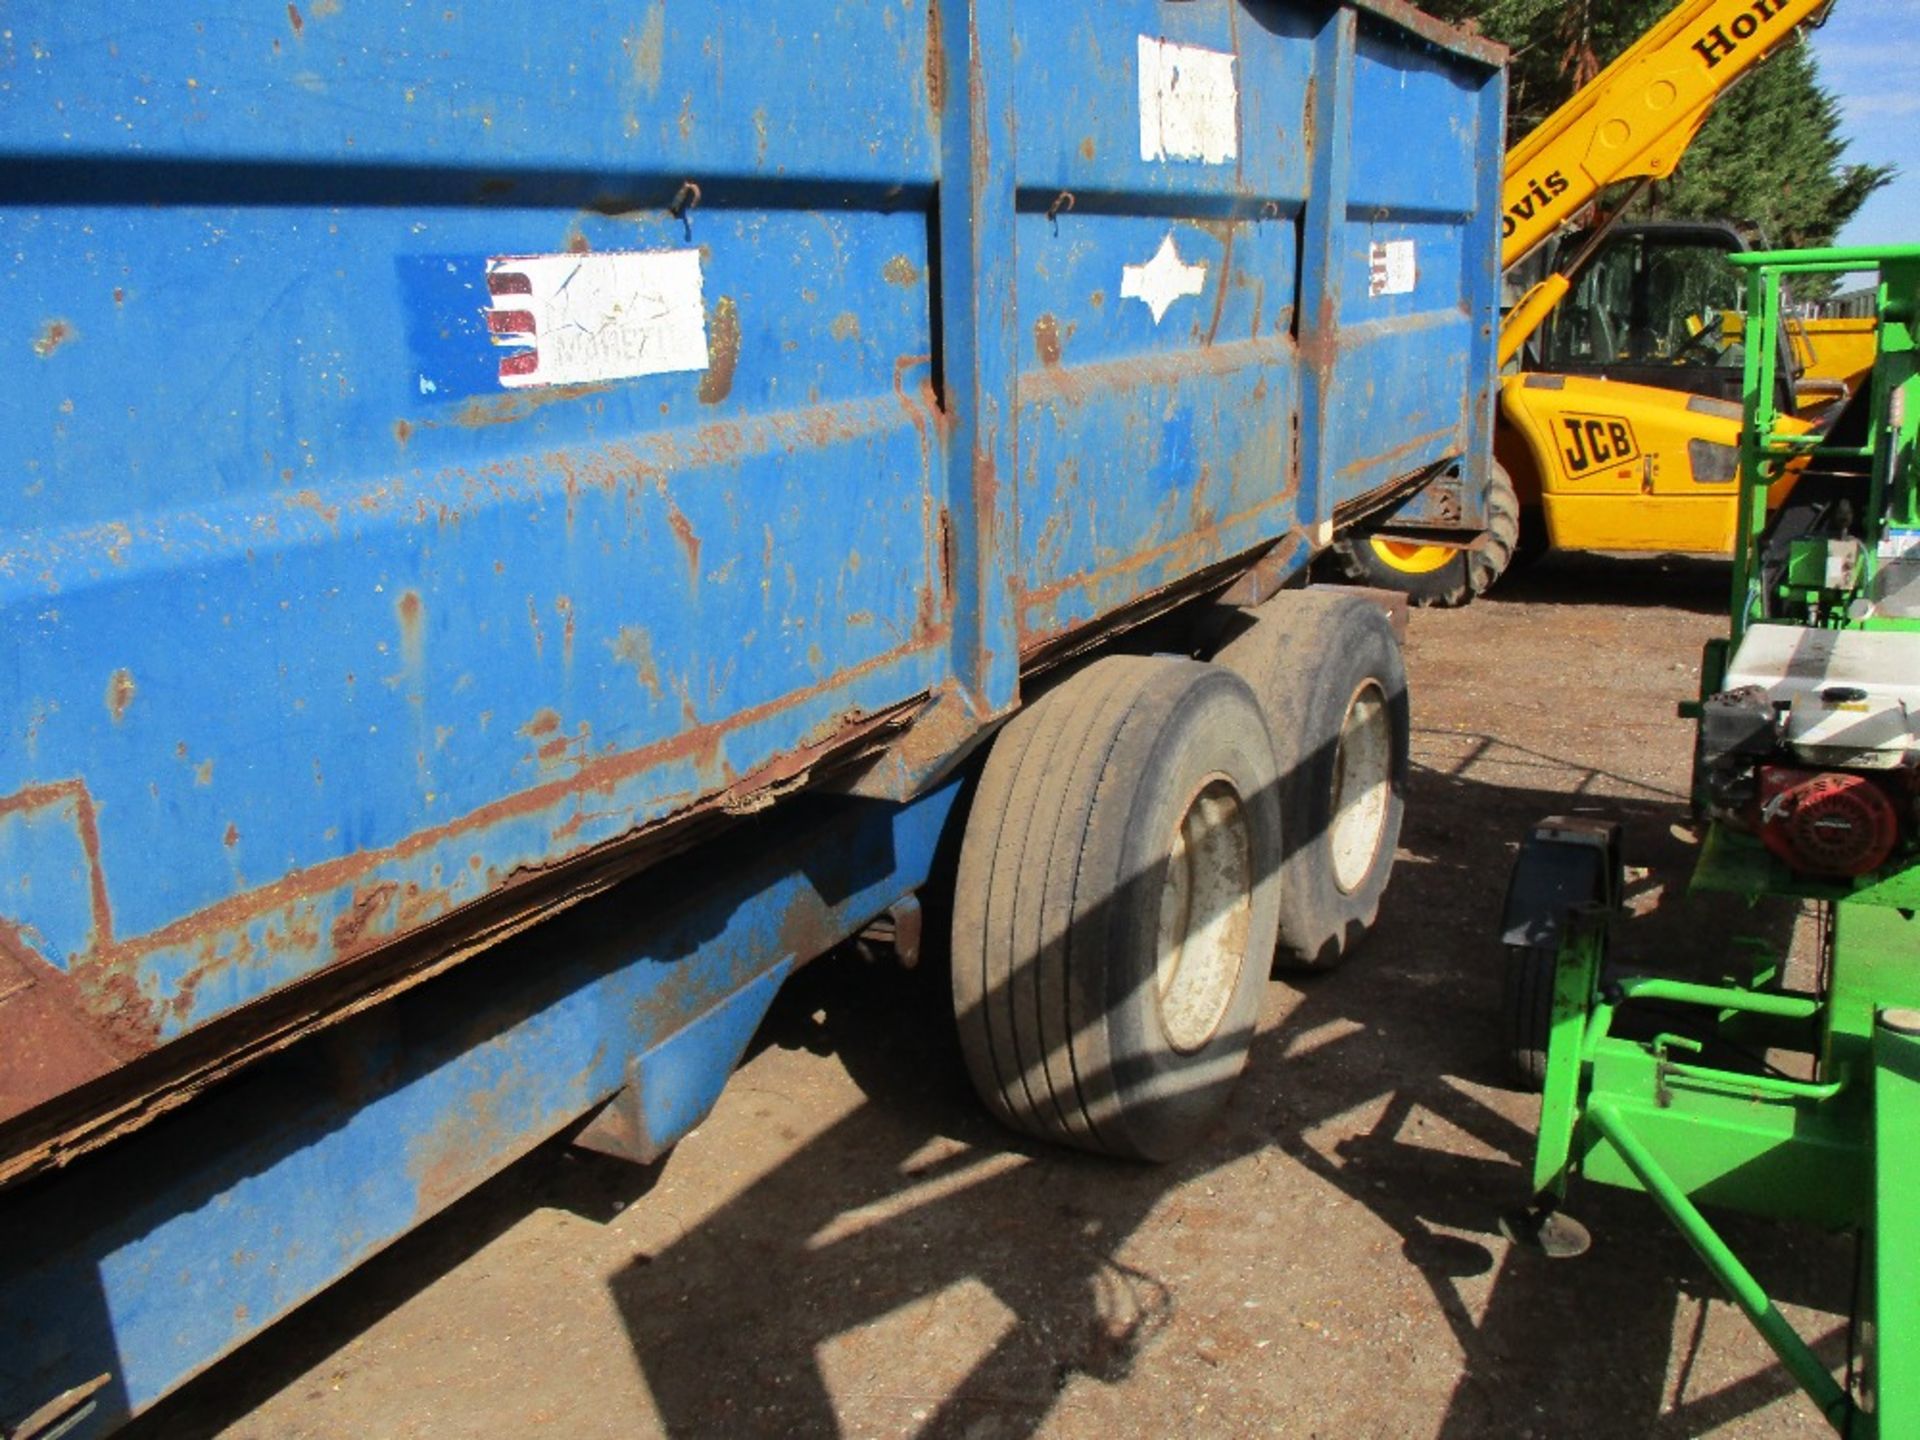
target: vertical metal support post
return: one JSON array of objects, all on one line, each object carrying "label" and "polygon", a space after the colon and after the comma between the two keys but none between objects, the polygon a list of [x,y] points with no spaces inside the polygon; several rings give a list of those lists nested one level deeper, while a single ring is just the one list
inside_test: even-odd
[{"label": "vertical metal support post", "polygon": [[[1477,500],[1485,496],[1493,452],[1493,437],[1499,390],[1495,353],[1498,347],[1499,309],[1495,310],[1473,330],[1469,348],[1468,375],[1475,389],[1469,416],[1463,491]],[[1469,246],[1465,260],[1470,276],[1463,282],[1465,294],[1501,294],[1500,258],[1497,245]],[[1478,121],[1483,134],[1505,134],[1506,86],[1503,75],[1485,86],[1480,95]],[[1476,178],[1475,199],[1481,215],[1499,216],[1504,172],[1500,164],[1484,161]]]},{"label": "vertical metal support post", "polygon": [[1588,1035],[1605,944],[1608,915],[1602,906],[1581,906],[1568,914],[1556,960],[1546,1079],[1543,1091],[1533,1181],[1534,1195],[1565,1198],[1580,1114]]},{"label": "vertical metal support post", "polygon": [[1903,1008],[1881,1011],[1874,1030],[1873,1219],[1868,1235],[1869,1276],[1867,1375],[1874,1399],[1871,1408],[1877,1433],[1888,1438],[1920,1434],[1920,1227],[1915,1214],[1920,1198],[1920,1022],[1920,1010]]},{"label": "vertical metal support post", "polygon": [[1754,272],[1744,335],[1743,404],[1746,421],[1741,432],[1733,571],[1732,618],[1729,651],[1737,650],[1748,624],[1761,617],[1765,600],[1757,590],[1762,582],[1756,558],[1756,538],[1766,526],[1770,452],[1775,415],[1781,273],[1776,266],[1762,266]]},{"label": "vertical metal support post", "polygon": [[1315,39],[1312,90],[1308,110],[1313,145],[1309,159],[1310,193],[1300,238],[1301,268],[1300,296],[1319,296],[1316,304],[1299,306],[1296,324],[1303,365],[1300,404],[1301,429],[1298,513],[1309,525],[1331,520],[1331,510],[1320,487],[1340,352],[1342,238],[1346,227],[1350,152],[1350,104],[1356,48],[1356,15],[1349,6],[1335,9]]},{"label": "vertical metal support post", "polygon": [[1887,432],[1877,439],[1870,513],[1884,517],[1888,525],[1906,527],[1920,525],[1920,485],[1899,480],[1920,458],[1920,407],[1913,382],[1920,368],[1920,260],[1887,260],[1881,264],[1880,329],[1872,382],[1876,387],[1874,414],[1887,416]]},{"label": "vertical metal support post", "polygon": [[1012,58],[1013,21],[1010,0],[942,0],[938,7],[940,78],[940,173],[937,220],[942,392],[950,421],[944,444],[951,532],[952,642],[954,670],[981,718],[1012,708],[1018,688],[1017,600],[1011,586],[1017,541],[1014,381],[1017,365],[1015,287],[1016,266]]},{"label": "vertical metal support post", "polygon": [[1830,912],[1831,978],[1823,1009],[1820,1057],[1821,1074],[1832,1075],[1845,1068],[1864,1077],[1872,1073],[1874,1039],[1880,1010],[1893,1007],[1920,1007],[1920,969],[1914,958],[1920,946],[1920,921],[1891,906],[1855,900],[1836,902]]}]

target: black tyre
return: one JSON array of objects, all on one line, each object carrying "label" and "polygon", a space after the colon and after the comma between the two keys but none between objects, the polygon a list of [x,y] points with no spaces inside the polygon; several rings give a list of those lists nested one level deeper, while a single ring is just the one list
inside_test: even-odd
[{"label": "black tyre", "polygon": [[1185,660],[1112,657],[1097,661],[1030,704],[996,738],[980,777],[961,848],[954,907],[953,993],[963,1051],[974,1086],[999,1119],[1026,1133],[1108,1154],[1166,1160],[1191,1145],[1224,1102],[1246,1059],[1276,931],[1280,824],[1273,749],[1261,708],[1242,680],[1226,669]]},{"label": "black tyre", "polygon": [[1350,582],[1404,593],[1414,605],[1447,608],[1462,606],[1486,592],[1511,565],[1520,537],[1520,510],[1514,487],[1504,469],[1496,463],[1492,467],[1488,500],[1488,528],[1468,547],[1459,549],[1365,534],[1344,537],[1333,546],[1332,559],[1340,577]]},{"label": "black tyre", "polygon": [[1506,960],[1504,1008],[1508,1029],[1508,1054],[1512,1072],[1522,1087],[1533,1092],[1543,1089],[1547,1068],[1547,1052],[1552,1018],[1554,982],[1557,959],[1555,950],[1508,944]]},{"label": "black tyre", "polygon": [[1507,573],[1520,572],[1544,559],[1551,551],[1551,542],[1543,510],[1537,504],[1531,507],[1521,509],[1519,516],[1516,542],[1507,566]]},{"label": "black tyre", "polygon": [[1624,871],[1619,823],[1583,816],[1551,816],[1536,825],[1515,856],[1503,908],[1501,933],[1505,950],[1503,1013],[1507,1056],[1513,1076],[1524,1089],[1540,1090],[1546,1078],[1558,954],[1568,914],[1577,908],[1596,907],[1617,912],[1621,902]]},{"label": "black tyre", "polygon": [[1287,852],[1281,871],[1277,958],[1286,964],[1325,967],[1347,957],[1372,926],[1392,870],[1402,820],[1409,747],[1409,712],[1403,659],[1391,625],[1377,606],[1335,588],[1284,592],[1244,616],[1213,659],[1245,677],[1266,710],[1280,769],[1281,825]]}]

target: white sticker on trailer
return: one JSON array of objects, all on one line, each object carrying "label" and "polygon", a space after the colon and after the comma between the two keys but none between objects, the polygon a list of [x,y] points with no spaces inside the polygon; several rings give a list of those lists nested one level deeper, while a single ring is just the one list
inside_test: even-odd
[{"label": "white sticker on trailer", "polygon": [[487,323],[492,344],[510,351],[499,359],[499,383],[508,389],[601,382],[667,372],[703,371],[710,365],[700,255],[694,248],[668,251],[506,256],[489,258]]},{"label": "white sticker on trailer", "polygon": [[1369,296],[1395,295],[1411,293],[1416,288],[1417,272],[1415,241],[1409,240],[1373,242],[1370,251]]},{"label": "white sticker on trailer", "polygon": [[1143,36],[1138,37],[1140,136],[1141,158],[1146,161],[1193,160],[1219,165],[1238,157],[1238,113],[1234,55]]}]

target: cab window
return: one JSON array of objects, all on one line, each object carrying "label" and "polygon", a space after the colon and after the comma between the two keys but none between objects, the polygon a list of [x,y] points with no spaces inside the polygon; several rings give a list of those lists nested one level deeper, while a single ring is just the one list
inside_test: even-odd
[{"label": "cab window", "polygon": [[1697,241],[1676,241],[1629,234],[1602,250],[1579,277],[1573,291],[1552,315],[1541,341],[1541,367],[1668,366],[1696,368],[1737,368],[1742,365],[1742,280],[1720,247]]}]

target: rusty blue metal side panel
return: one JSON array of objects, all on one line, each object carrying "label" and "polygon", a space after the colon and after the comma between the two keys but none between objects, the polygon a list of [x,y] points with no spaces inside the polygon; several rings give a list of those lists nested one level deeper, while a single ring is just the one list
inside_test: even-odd
[{"label": "rusty blue metal side panel", "polygon": [[[0,185],[0,346],[16,358],[0,406],[13,480],[0,493],[0,871],[0,963],[33,1008],[0,997],[0,1121],[308,976],[667,817],[786,781],[863,724],[921,704],[952,677],[951,509],[971,506],[971,455],[956,500],[935,386],[931,195],[941,154],[932,29],[925,4],[855,6],[833,19],[726,5],[574,5],[550,26],[503,2],[429,12],[395,3],[231,20],[174,6],[130,27],[110,5],[28,5],[11,10]],[[679,320],[609,320],[671,265],[680,281]],[[993,598],[969,593],[976,645]]]},{"label": "rusty blue metal side panel", "polygon": [[[42,0],[10,7],[0,47],[0,438],[0,1230],[23,1239],[0,1256],[0,1425],[105,1372],[95,1423],[140,1408],[637,1074],[647,1126],[663,1144],[705,1108],[779,978],[923,883],[956,800],[953,765],[1018,703],[1021,665],[1155,597],[1227,575],[1293,531],[1323,541],[1339,508],[1435,465],[1483,473],[1490,431],[1500,109],[1498,55],[1387,0],[793,3],[356,4],[243,14]],[[565,902],[576,908],[439,975],[432,967]],[[100,1133],[193,1097],[143,1132],[87,1154]],[[700,822],[733,827],[680,862]]]},{"label": "rusty blue metal side panel", "polygon": [[1452,465],[1470,472],[1467,489],[1484,483],[1492,366],[1484,344],[1495,314],[1496,284],[1483,259],[1493,241],[1482,181],[1499,174],[1501,77],[1495,65],[1347,6],[1126,3],[1023,9],[1016,65],[1022,645],[1032,649],[1292,528],[1318,534],[1341,507],[1422,471]]},{"label": "rusty blue metal side panel", "polygon": [[1486,264],[1492,230],[1484,202],[1488,178],[1497,183],[1503,158],[1500,79],[1363,14],[1358,16],[1352,58],[1352,96],[1336,308],[1340,348],[1329,377],[1320,463],[1338,505],[1426,467],[1455,463],[1470,472],[1467,492],[1481,492],[1489,451],[1478,419],[1492,396],[1486,342],[1497,314],[1495,281]]},{"label": "rusty blue metal side panel", "polygon": [[720,855],[697,852],[510,943],[303,1048],[266,1061],[174,1117],[67,1170],[0,1194],[0,1422],[10,1426],[52,1397],[107,1375],[83,1436],[149,1404],[638,1075],[653,1140],[669,1144],[704,1117],[786,972],[815,947],[851,932],[876,908],[924,880],[959,787],[949,784],[910,806],[818,807],[750,822]]},{"label": "rusty blue metal side panel", "polygon": [[429,13],[392,1],[234,22],[178,7],[131,28],[100,4],[26,5],[12,14],[0,183],[0,343],[20,358],[0,399],[17,480],[0,493],[0,870],[0,1123],[300,982],[696,810],[737,807],[890,728],[938,714],[889,785],[905,794],[1014,703],[1020,654],[1330,516],[1355,497],[1437,463],[1474,470],[1492,301],[1481,178],[1497,161],[1497,71],[1486,59],[1351,6],[1227,3],[800,7],[580,3],[536,27],[503,0]]},{"label": "rusty blue metal side panel", "polygon": [[1294,336],[1299,219],[1309,191],[1306,104],[1313,87],[1312,40],[1320,7],[1127,4],[1023,9],[1015,84],[1018,109],[1021,585],[1022,643],[1030,649],[1295,526],[1299,351]]}]

